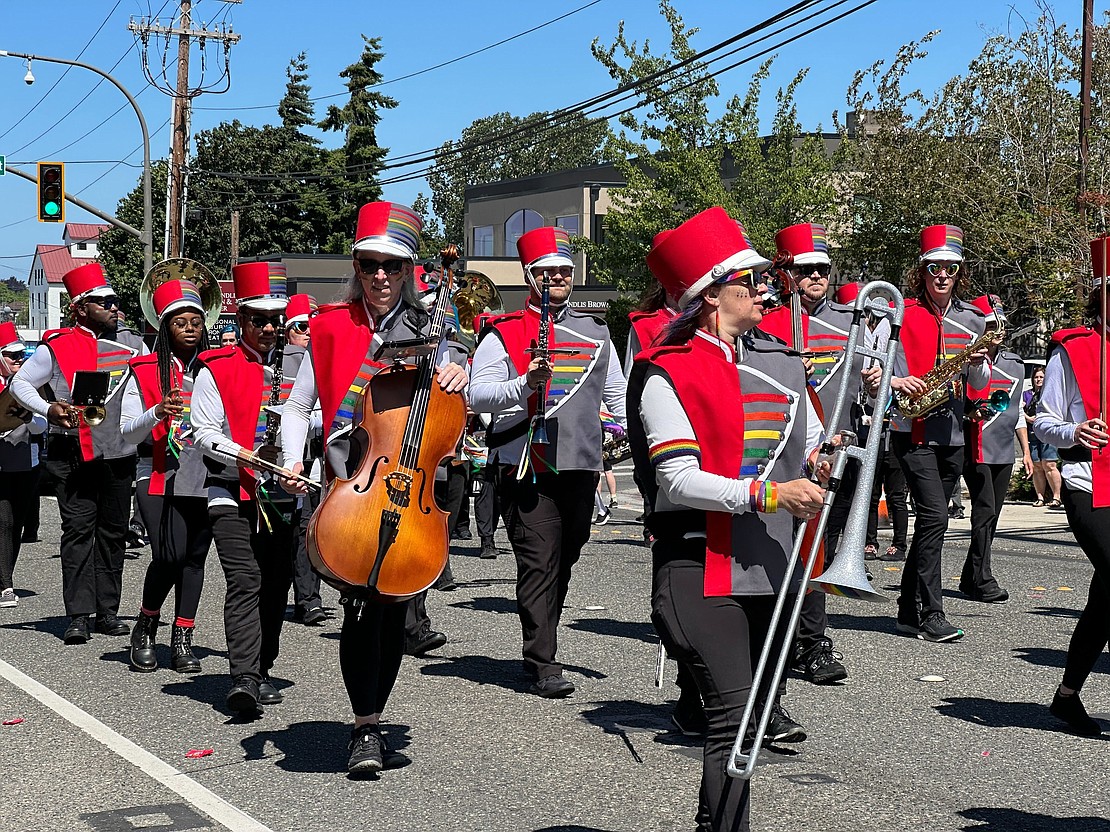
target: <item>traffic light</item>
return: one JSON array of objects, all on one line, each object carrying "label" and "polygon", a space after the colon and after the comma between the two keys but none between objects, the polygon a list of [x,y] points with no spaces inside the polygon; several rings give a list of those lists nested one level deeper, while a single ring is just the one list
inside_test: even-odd
[{"label": "traffic light", "polygon": [[38,222],[64,222],[65,207],[64,192],[64,164],[59,162],[38,162]]}]

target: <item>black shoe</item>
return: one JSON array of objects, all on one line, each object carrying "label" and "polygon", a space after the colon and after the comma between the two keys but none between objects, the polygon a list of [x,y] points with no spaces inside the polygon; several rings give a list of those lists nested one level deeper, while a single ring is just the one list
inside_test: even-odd
[{"label": "black shoe", "polygon": [[271,705],[280,704],[283,700],[283,694],[274,686],[270,677],[264,675],[258,686],[258,700],[261,705]]},{"label": "black shoe", "polygon": [[1001,588],[985,593],[980,591],[972,586],[961,584],[960,591],[964,594],[971,600],[979,602],[997,604],[1006,603],[1009,599],[1009,595],[1007,591]]},{"label": "black shoe", "polygon": [[405,654],[418,657],[443,646],[449,641],[445,634],[431,629],[430,625],[425,624],[417,638],[413,640],[406,639]]},{"label": "black shoe", "polygon": [[349,758],[348,763],[348,773],[357,775],[370,774],[379,771],[383,768],[382,738],[376,726],[364,726],[351,731],[351,739],[348,745]]},{"label": "black shoe", "polygon": [[531,686],[530,691],[543,698],[563,698],[573,693],[575,689],[573,683],[559,675],[549,675],[538,680]]},{"label": "black shoe", "polygon": [[704,736],[707,730],[707,719],[700,699],[696,697],[680,698],[676,704],[671,716],[671,721],[679,731],[684,735],[693,737]]},{"label": "black shoe", "polygon": [[459,527],[452,531],[451,538],[453,540],[472,540],[472,535],[468,527]]},{"label": "black shoe", "polygon": [[125,547],[128,551],[145,547],[149,542],[145,536],[141,533],[132,528],[126,533],[125,540]]},{"label": "black shoe", "polygon": [[89,641],[90,635],[88,623],[88,616],[73,616],[63,636],[64,643],[68,645],[74,645],[83,644]]},{"label": "black shoe", "polygon": [[447,592],[457,590],[458,587],[453,577],[449,562],[433,585],[434,590]]},{"label": "black shoe", "polygon": [[21,538],[21,543],[32,544],[42,542],[37,533],[29,533],[25,532]]},{"label": "black shoe", "polygon": [[840,661],[842,655],[833,649],[832,641],[826,637],[820,639],[809,649],[799,653],[795,660],[795,669],[803,674],[808,681],[818,685],[834,683],[847,678],[848,674],[846,669]]},{"label": "black shoe", "polygon": [[779,742],[797,743],[804,741],[807,737],[804,727],[792,719],[787,711],[777,702],[772,708],[772,715],[765,734],[765,740],[772,743]]},{"label": "black shoe", "polygon": [[226,698],[227,707],[231,710],[243,714],[251,714],[256,712],[259,701],[259,683],[246,675],[237,677]]},{"label": "black shoe", "polygon": [[383,735],[379,735],[382,755],[383,770],[390,770],[404,767],[412,763],[411,758],[403,752],[392,749],[389,743],[388,738]]},{"label": "black shoe", "polygon": [[303,624],[307,626],[318,626],[327,620],[327,614],[322,607],[316,606],[304,612],[302,620]]},{"label": "black shoe", "polygon": [[949,515],[950,519],[961,520],[965,519],[965,511],[961,508],[959,509],[949,509]]},{"label": "black shoe", "polygon": [[957,640],[964,636],[964,631],[951,625],[941,612],[932,612],[922,622],[917,638],[934,642],[949,642]]},{"label": "black shoe", "polygon": [[888,562],[901,562],[906,560],[906,554],[903,548],[892,545],[883,553],[878,556],[877,560]]},{"label": "black shoe", "polygon": [[127,636],[131,631],[129,626],[112,613],[105,613],[96,617],[95,624],[95,630],[99,633],[110,636]]},{"label": "black shoe", "polygon": [[1102,730],[1100,723],[1088,715],[1077,692],[1069,696],[1062,696],[1057,688],[1049,709],[1052,714],[1067,724],[1075,733],[1085,736],[1101,736]]},{"label": "black shoe", "polygon": [[192,651],[192,639],[195,628],[174,625],[171,638],[171,666],[174,671],[183,674],[187,674],[200,672],[201,666],[199,659]]},{"label": "black shoe", "polygon": [[481,549],[479,555],[481,559],[495,559],[498,555],[498,551],[494,543],[494,539],[490,537],[488,538],[482,538],[481,545]]},{"label": "black shoe", "polygon": [[896,630],[901,633],[918,637],[921,632],[921,627],[920,614],[915,611],[907,611],[899,610],[896,623]]},{"label": "black shoe", "polygon": [[130,651],[130,664],[137,672],[152,672],[158,669],[155,649],[156,639],[156,632],[159,621],[158,615],[149,616],[140,611],[134,628],[131,634]]}]

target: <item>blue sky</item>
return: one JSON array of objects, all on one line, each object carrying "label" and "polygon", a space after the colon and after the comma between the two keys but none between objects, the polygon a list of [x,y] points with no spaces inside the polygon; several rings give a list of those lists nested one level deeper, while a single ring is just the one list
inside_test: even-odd
[{"label": "blue sky", "polygon": [[[234,117],[251,124],[275,123],[289,58],[303,49],[308,53],[313,97],[344,91],[338,71],[356,59],[361,49],[360,33],[381,37],[385,57],[378,67],[388,81],[479,49],[584,6],[590,0],[556,0],[542,4],[498,0],[397,2],[246,0],[239,6],[216,0],[200,0],[194,4],[194,22],[226,19],[243,38],[231,51],[231,91],[197,98],[192,128],[199,131]],[[400,101],[398,109],[384,112],[378,140],[394,156],[433,148],[484,115],[506,111],[516,115],[568,106],[615,86],[588,50],[593,37],[609,43],[624,19],[628,38],[665,46],[668,32],[653,0],[602,0],[556,23],[448,67],[384,86],[383,90]],[[765,111],[773,107],[773,91],[803,66],[811,70],[798,92],[800,118],[806,129],[831,128],[833,110],[845,111],[844,94],[854,72],[935,28],[942,30],[909,80],[928,92],[965,68],[991,33],[1020,28],[1038,17],[1036,0],[879,0],[870,7],[778,50],[774,74],[764,94]],[[34,86],[23,83],[25,69],[17,59],[0,57],[0,154],[33,172],[35,160],[67,161],[67,190],[110,213],[137,181],[142,160],[138,122],[119,91],[89,72],[74,68],[46,95],[65,67],[36,61]],[[168,155],[170,99],[147,83],[128,19],[160,11],[165,24],[178,0],[62,0],[51,4],[5,2],[0,49],[74,59],[88,45],[80,59],[112,72],[137,98],[152,132],[151,158]],[[11,175],[0,178],[0,278],[26,278],[35,244],[60,242],[60,227],[36,222],[34,185]],[[743,30],[790,3],[735,0],[673,0],[688,25],[700,28],[693,45],[703,49]],[[753,64],[720,76],[723,95],[745,91]],[[1055,3],[1056,20],[1078,28],[1082,0]],[[386,198],[409,203],[425,185],[419,181],[387,187]],[[67,221],[94,221],[90,214],[68,205]],[[1095,15],[1101,15],[1108,3],[1098,0]],[[150,50],[153,62],[160,65],[160,51]],[[317,103],[320,116],[327,100]]]}]

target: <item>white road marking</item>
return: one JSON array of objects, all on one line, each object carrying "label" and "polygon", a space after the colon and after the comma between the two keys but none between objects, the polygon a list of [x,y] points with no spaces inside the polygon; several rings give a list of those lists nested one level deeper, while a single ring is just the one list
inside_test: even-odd
[{"label": "white road marking", "polygon": [[0,659],[0,675],[19,688],[154,779],[180,796],[209,817],[233,832],[273,832],[268,828],[183,773],[115,731],[80,708],[6,662]]}]

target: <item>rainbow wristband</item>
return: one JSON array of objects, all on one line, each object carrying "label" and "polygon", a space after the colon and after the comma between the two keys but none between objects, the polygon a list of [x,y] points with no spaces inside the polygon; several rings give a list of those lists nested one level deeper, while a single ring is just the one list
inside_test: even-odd
[{"label": "rainbow wristband", "polygon": [[771,482],[767,484],[766,495],[764,501],[764,507],[762,510],[766,513],[776,513],[778,509],[778,487],[777,483]]},{"label": "rainbow wristband", "polygon": [[749,487],[749,502],[750,510],[754,512],[759,511],[759,501],[760,483],[756,480],[752,480]]}]

